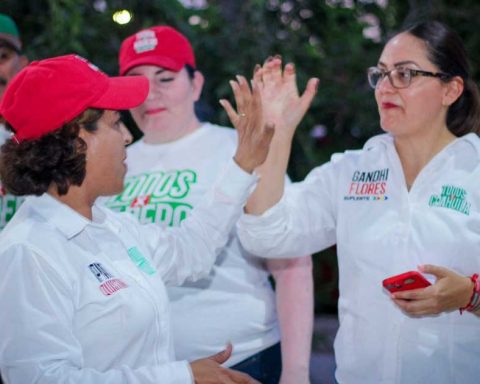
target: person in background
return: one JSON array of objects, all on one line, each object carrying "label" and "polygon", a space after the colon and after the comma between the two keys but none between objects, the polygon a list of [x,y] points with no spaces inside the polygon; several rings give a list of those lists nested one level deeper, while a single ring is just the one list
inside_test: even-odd
[{"label": "person in background", "polygon": [[[261,177],[258,186],[247,207],[248,215],[242,217],[237,227],[243,244],[250,252],[269,257],[290,256],[293,250],[303,253],[315,252],[337,243],[340,295],[338,305],[340,325],[334,344],[337,367],[335,376],[338,383],[370,384],[405,383],[473,384],[479,382],[480,328],[480,256],[480,191],[478,187],[480,176],[480,105],[478,87],[472,78],[464,46],[458,35],[440,22],[424,21],[398,33],[387,42],[376,65],[368,70],[368,80],[374,90],[382,129],[387,133],[369,139],[363,149],[333,156],[331,161],[313,170],[304,181],[284,188],[282,176],[288,159],[292,136],[302,116],[301,100],[296,96],[294,70],[290,64],[283,71],[281,61],[275,58],[256,73],[263,99],[270,101],[267,119],[276,123],[276,131],[269,157],[259,173]],[[418,269],[428,275],[432,284],[428,287],[391,293],[381,286],[385,278]],[[240,84],[234,83],[239,97],[243,94]],[[228,105],[229,116],[235,116],[233,109]]]},{"label": "person in background", "polygon": [[[9,16],[0,13],[0,102],[7,85],[20,70],[27,65],[28,61],[27,57],[22,52],[22,43],[18,29],[14,21]],[[23,198],[8,194],[0,183],[0,232],[11,218],[18,208],[23,200]],[[1,118],[0,119],[0,147],[12,134],[7,131]]]},{"label": "person in background", "polygon": [[7,85],[20,70],[28,64],[28,59],[22,52],[22,43],[19,31],[14,21],[7,15],[0,13],[0,101],[2,97]]},{"label": "person in background", "polygon": [[[149,79],[150,91],[146,101],[130,111],[143,136],[139,141],[128,147],[128,172],[123,193],[106,200],[106,205],[115,210],[129,212],[142,223],[152,223],[177,227],[192,213],[203,199],[217,176],[233,155],[239,139],[235,130],[200,121],[195,114],[194,105],[200,96],[205,79],[197,67],[192,46],[185,36],[169,26],[156,26],[135,33],[124,40],[119,53],[120,74],[129,77],[143,75]],[[313,290],[311,257],[265,261],[246,252],[239,242],[235,230],[231,230],[227,245],[218,258],[210,274],[201,280],[168,289],[172,312],[175,349],[177,358],[190,360],[209,355],[223,346],[226,340],[233,342],[234,350],[226,365],[249,374],[263,383],[301,384],[309,382],[309,364],[313,323]],[[269,280],[270,274],[275,278],[275,292]]]},{"label": "person in background", "polygon": [[[148,95],[149,81],[143,76],[109,78],[95,66],[77,55],[67,55],[30,63],[11,81],[3,97],[0,112],[14,136],[3,145],[0,152],[0,176],[6,188],[15,195],[30,195],[0,235],[0,371],[8,384],[43,383],[113,384],[204,383],[257,383],[247,375],[220,366],[231,354],[231,345],[207,358],[175,361],[173,354],[169,303],[164,284],[180,284],[187,279],[198,279],[209,272],[219,251],[225,245],[257,178],[250,173],[266,159],[273,130],[271,125],[258,125],[262,111],[259,91],[254,88],[244,106],[245,116],[239,126],[239,140],[236,152],[196,210],[183,224],[182,228],[162,228],[157,225],[141,225],[128,215],[115,213],[94,203],[98,197],[122,192],[126,170],[126,145],[131,139],[121,122],[118,110],[133,108],[142,103]],[[215,322],[219,325],[229,313],[223,312]]]}]

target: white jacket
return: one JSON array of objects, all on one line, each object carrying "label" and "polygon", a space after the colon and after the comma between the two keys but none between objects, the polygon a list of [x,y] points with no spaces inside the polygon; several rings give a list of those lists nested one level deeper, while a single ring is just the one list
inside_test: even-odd
[{"label": "white jacket", "polygon": [[434,264],[446,267],[467,276],[480,271],[480,139],[473,133],[454,141],[433,158],[419,174],[410,191],[407,190],[401,165],[391,135],[382,135],[371,139],[362,150],[346,152],[325,165],[314,169],[304,181],[288,187],[281,201],[261,216],[243,216],[238,224],[240,240],[247,249],[259,255],[273,256],[312,253],[337,243],[340,297],[338,303],[340,326],[334,345],[337,365],[336,378],[339,383],[367,384],[398,383],[472,384],[480,382],[480,319],[469,313],[461,316],[458,311],[422,318],[410,318],[399,310],[382,287],[382,280],[392,275],[416,269],[419,264]]},{"label": "white jacket", "polygon": [[189,365],[186,361],[174,362],[170,324],[169,304],[164,284],[180,284],[188,278],[198,278],[208,273],[220,248],[225,244],[232,226],[237,220],[255,178],[241,171],[232,161],[210,196],[179,228],[163,229],[157,225],[141,225],[133,218],[95,205],[92,222],[47,194],[40,197],[29,197],[0,236],[0,370],[9,384],[77,383],[82,384],[125,384],[192,383],[192,378]]}]

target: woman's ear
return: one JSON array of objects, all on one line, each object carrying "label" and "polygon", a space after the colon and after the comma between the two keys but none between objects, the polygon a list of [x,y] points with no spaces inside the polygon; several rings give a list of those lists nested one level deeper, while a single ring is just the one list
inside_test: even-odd
[{"label": "woman's ear", "polygon": [[442,102],[444,106],[450,106],[460,97],[463,92],[464,88],[464,80],[459,76],[454,76],[449,82],[445,84],[444,93]]},{"label": "woman's ear", "polygon": [[203,74],[199,71],[197,69],[194,73],[194,78],[193,76],[192,83],[193,91],[194,101],[198,101],[200,97],[203,88],[204,82],[204,78]]}]

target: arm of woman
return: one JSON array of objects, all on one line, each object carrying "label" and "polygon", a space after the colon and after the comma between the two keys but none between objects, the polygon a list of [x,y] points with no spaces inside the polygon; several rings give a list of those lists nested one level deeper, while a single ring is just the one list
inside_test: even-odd
[{"label": "arm of woman", "polygon": [[[282,198],[284,187],[284,177],[288,163],[293,135],[297,127],[315,96],[319,80],[314,77],[308,81],[305,92],[300,96],[297,89],[295,69],[293,64],[287,64],[283,70],[282,61],[278,56],[267,60],[262,67],[257,67],[252,81],[254,88],[258,88],[261,95],[263,117],[264,121],[275,126],[275,132],[266,161],[260,167],[256,167],[256,173],[260,178],[256,188],[249,200],[246,207],[246,212],[257,215],[262,213],[277,203]],[[237,81],[230,81],[238,110],[242,112],[245,89],[249,87],[246,78],[237,75]],[[221,103],[225,109],[232,123],[236,128],[239,123],[238,115],[231,105],[225,99]]]},{"label": "arm of woman", "polygon": [[280,384],[309,384],[309,371],[313,326],[313,287],[312,264],[311,255],[288,259],[273,259],[267,260],[267,267],[275,279],[277,308],[281,337],[282,369]]},{"label": "arm of woman", "polygon": [[227,242],[231,231],[241,214],[246,201],[257,178],[251,174],[255,168],[265,161],[275,129],[272,124],[264,123],[260,91],[256,86],[251,88],[245,83],[240,91],[238,101],[239,112],[232,111],[232,115],[238,135],[237,149],[233,159],[229,163],[224,171],[217,179],[211,190],[203,200],[179,227],[160,229],[156,226],[137,226],[138,235],[147,246],[157,269],[162,272],[163,280],[169,284],[176,285],[183,283],[187,279],[196,280],[207,274],[213,265],[216,256]]}]

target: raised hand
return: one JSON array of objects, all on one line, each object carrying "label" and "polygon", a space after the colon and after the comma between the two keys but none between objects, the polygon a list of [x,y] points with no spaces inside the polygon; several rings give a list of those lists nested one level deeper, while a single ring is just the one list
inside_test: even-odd
[{"label": "raised hand", "polygon": [[473,284],[469,278],[458,274],[451,270],[443,267],[431,265],[423,265],[418,269],[425,273],[434,275],[437,278],[436,283],[426,288],[392,293],[392,298],[397,305],[406,313],[412,316],[423,316],[432,315],[457,310],[468,303],[473,290]]},{"label": "raised hand", "polygon": [[281,57],[277,56],[268,58],[262,66],[257,65],[254,70],[253,83],[259,88],[263,102],[264,120],[275,123],[277,134],[286,134],[290,140],[297,127],[310,105],[316,93],[319,82],[318,78],[311,78],[308,82],[305,92],[300,96],[297,88],[295,68],[292,63],[287,63],[282,71],[282,62]]},{"label": "raised hand", "polygon": [[231,356],[232,350],[232,345],[228,344],[225,350],[206,358],[193,361],[190,365],[194,379],[194,384],[261,384],[246,374],[223,367],[220,364],[224,363]]},{"label": "raised hand", "polygon": [[238,143],[236,153],[234,157],[239,166],[246,171],[251,173],[257,167],[263,163],[267,157],[270,145],[274,132],[274,124],[266,121],[263,116],[262,103],[261,96],[258,87],[253,83],[252,90],[244,77],[238,76],[236,81],[230,82],[235,98],[237,110],[236,111],[227,100],[221,99],[220,103],[226,111],[233,125],[236,129],[238,134]]}]

